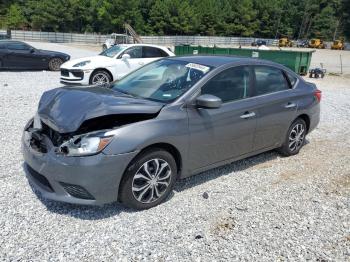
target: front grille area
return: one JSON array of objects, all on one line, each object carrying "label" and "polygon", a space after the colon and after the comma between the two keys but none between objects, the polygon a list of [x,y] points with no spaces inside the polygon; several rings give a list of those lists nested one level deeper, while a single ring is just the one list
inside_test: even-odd
[{"label": "front grille area", "polygon": [[78,198],[88,200],[95,200],[95,199],[87,190],[82,187],[78,185],[76,185],[60,182],[60,183],[68,194],[76,198]]},{"label": "front grille area", "polygon": [[[84,75],[84,72],[81,70],[77,70],[71,69],[73,70],[63,69],[62,67],[61,72],[61,76],[64,77],[69,77],[69,73],[71,73],[74,77],[79,78],[79,80],[83,79]],[[72,81],[74,80],[72,79],[71,79]]]},{"label": "front grille area", "polygon": [[69,70],[65,69],[61,69],[61,76],[69,77]]},{"label": "front grille area", "polygon": [[73,76],[78,78],[83,79],[84,73],[83,71],[79,70],[75,71],[73,70],[70,72],[74,75]]},{"label": "front grille area", "polygon": [[54,191],[48,180],[42,175],[33,169],[28,165],[26,165],[27,169],[29,173],[34,179],[37,183],[38,183],[45,189],[49,192],[54,192]]}]

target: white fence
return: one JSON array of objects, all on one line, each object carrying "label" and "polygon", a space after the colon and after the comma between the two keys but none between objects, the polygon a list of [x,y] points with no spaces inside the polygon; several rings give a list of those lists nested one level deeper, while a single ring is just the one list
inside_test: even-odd
[{"label": "white fence", "polygon": [[[185,36],[178,35],[174,36],[140,36],[144,43],[164,45],[171,46],[184,44],[197,45],[210,46],[217,45],[222,46],[243,45],[250,45],[254,41],[258,39],[265,40],[268,45],[277,45],[278,40],[274,39],[251,38],[245,37],[229,37],[195,36]],[[12,39],[17,40],[62,43],[67,43],[96,44],[101,45],[109,35],[97,34],[98,33],[90,34],[64,33],[54,32],[11,30],[11,35]],[[350,44],[348,42],[345,49],[350,50]],[[4,34],[7,32],[0,29],[0,34]],[[331,43],[327,41],[327,46],[330,47]]]},{"label": "white fence", "polygon": [[[102,44],[106,39],[109,35],[97,34],[83,34],[69,33],[49,32],[33,31],[11,30],[11,36],[13,40],[36,41],[46,42],[63,43],[70,43],[68,42],[87,44]],[[141,36],[144,43],[152,44],[167,45],[178,45],[182,44],[203,45],[250,45],[257,38],[229,37],[221,37],[199,36],[182,36],[179,35],[175,36]],[[266,41],[268,45],[277,45],[277,40],[273,39],[261,39]],[[0,33],[3,32],[5,33],[5,31],[0,31]]]}]

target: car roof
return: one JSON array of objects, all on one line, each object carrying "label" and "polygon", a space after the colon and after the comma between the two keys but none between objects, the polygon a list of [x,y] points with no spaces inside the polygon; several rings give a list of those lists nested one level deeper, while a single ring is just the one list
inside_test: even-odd
[{"label": "car roof", "polygon": [[160,45],[145,44],[139,43],[141,44],[137,43],[135,44],[119,44],[119,46],[131,47],[134,46],[144,46],[153,47],[166,49],[168,47]]},{"label": "car roof", "polygon": [[273,66],[283,67],[282,65],[266,60],[265,60],[254,58],[235,56],[225,55],[227,56],[219,55],[194,55],[190,56],[175,56],[168,59],[172,59],[184,61],[191,63],[195,63],[204,65],[212,67],[218,67],[230,64],[239,64],[241,63],[256,64],[275,65]]},{"label": "car roof", "polygon": [[4,44],[15,43],[24,43],[24,42],[16,40],[12,40],[4,39],[5,40],[0,40],[0,41],[1,44],[6,43]]}]

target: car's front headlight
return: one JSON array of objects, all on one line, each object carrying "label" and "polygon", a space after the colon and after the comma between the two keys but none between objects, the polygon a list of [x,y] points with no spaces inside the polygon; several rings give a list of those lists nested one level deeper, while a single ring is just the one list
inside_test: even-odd
[{"label": "car's front headlight", "polygon": [[72,66],[75,67],[82,67],[90,63],[92,61],[88,60],[87,61],[83,61],[78,63]]},{"label": "car's front headlight", "polygon": [[65,155],[70,156],[83,156],[96,154],[102,151],[112,140],[113,136],[108,135],[104,132],[96,132],[98,133],[93,133],[75,136],[69,140],[63,143],[59,148],[59,152]]}]

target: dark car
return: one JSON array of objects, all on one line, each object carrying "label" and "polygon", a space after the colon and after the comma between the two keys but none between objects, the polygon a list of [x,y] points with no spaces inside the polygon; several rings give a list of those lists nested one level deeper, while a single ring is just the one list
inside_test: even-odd
[{"label": "dark car", "polygon": [[18,41],[4,40],[0,40],[0,69],[9,69],[32,70],[44,70],[59,71],[61,64],[69,60],[70,56],[67,54],[59,52],[43,50],[34,48],[26,43]]},{"label": "dark car", "polygon": [[42,95],[36,116],[25,126],[22,141],[23,152],[28,178],[45,198],[72,203],[100,205],[118,200],[128,206],[138,209],[150,208],[165,200],[173,188],[175,181],[209,169],[270,150],[277,149],[285,156],[296,155],[305,143],[305,136],[319,124],[321,93],[314,84],[309,83],[284,66],[271,62],[256,59],[221,56],[188,56],[159,59],[133,72],[108,87],[66,87],[49,90]]},{"label": "dark car", "polygon": [[297,43],[297,47],[306,48],[308,47],[309,43],[309,41],[307,40],[298,40]]},{"label": "dark car", "polygon": [[5,39],[9,39],[9,37],[7,33],[0,33],[0,40]]},{"label": "dark car", "polygon": [[264,45],[266,46],[267,44],[267,42],[263,40],[259,40],[252,42],[251,46],[259,46],[257,47]]}]

